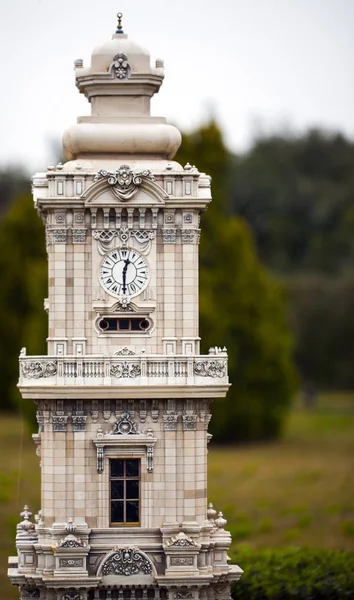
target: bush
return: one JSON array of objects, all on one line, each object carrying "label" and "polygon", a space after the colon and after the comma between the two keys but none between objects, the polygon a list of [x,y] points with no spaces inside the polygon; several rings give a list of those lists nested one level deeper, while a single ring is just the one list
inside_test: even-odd
[{"label": "bush", "polygon": [[247,549],[241,549],[234,557],[234,561],[245,571],[238,583],[233,584],[232,591],[232,599],[238,600],[354,600],[354,552],[337,551],[317,549],[303,549],[268,550],[254,551]]}]

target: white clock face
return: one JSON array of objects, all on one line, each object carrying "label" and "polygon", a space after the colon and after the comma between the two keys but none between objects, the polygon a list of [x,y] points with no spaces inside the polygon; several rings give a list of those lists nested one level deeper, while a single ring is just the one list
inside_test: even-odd
[{"label": "white clock face", "polygon": [[141,291],[145,289],[148,283],[148,265],[146,260],[140,253],[133,249],[125,248],[127,249],[117,249],[106,255],[101,265],[100,280],[103,287],[110,295],[117,297],[126,295],[130,297],[138,295]]}]

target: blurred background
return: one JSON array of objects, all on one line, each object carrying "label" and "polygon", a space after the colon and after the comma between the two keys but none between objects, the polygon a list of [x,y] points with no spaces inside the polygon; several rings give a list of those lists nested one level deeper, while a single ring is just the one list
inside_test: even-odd
[{"label": "blurred background", "polygon": [[216,345],[229,348],[231,389],[226,400],[214,403],[211,428],[214,438],[209,453],[209,498],[217,510],[223,510],[233,537],[233,559],[243,549],[313,547],[331,550],[352,550],[354,539],[354,225],[354,40],[353,35],[354,3],[350,0],[223,0],[217,4],[200,0],[168,3],[158,0],[128,2],[64,0],[58,5],[44,0],[15,0],[0,6],[2,91],[0,99],[0,390],[0,532],[0,584],[6,600],[19,597],[5,576],[7,556],[15,553],[15,526],[25,502],[36,513],[40,507],[39,461],[29,434],[36,431],[34,406],[21,401],[16,388],[19,350],[25,345],[29,354],[46,353],[47,322],[42,300],[47,296],[47,264],[43,225],[34,210],[30,193],[30,175],[61,159],[61,133],[81,115],[89,114],[89,106],[74,87],[73,61],[81,57],[87,63],[93,46],[109,38],[115,29],[117,10],[123,11],[124,32],[150,50],[152,58],[165,59],[166,81],[153,103],[153,114],[166,116],[183,132],[183,142],[176,158],[184,165],[187,161],[212,176],[213,203],[203,216],[200,252],[200,321],[203,352]]}]

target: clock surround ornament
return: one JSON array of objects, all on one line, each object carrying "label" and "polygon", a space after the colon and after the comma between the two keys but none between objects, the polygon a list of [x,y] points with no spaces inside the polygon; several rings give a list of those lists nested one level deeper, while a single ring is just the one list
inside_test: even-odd
[{"label": "clock surround ornament", "polygon": [[116,198],[123,202],[127,201],[134,197],[143,181],[147,180],[154,181],[155,178],[150,170],[146,169],[139,171],[134,171],[127,165],[121,165],[116,171],[103,169],[98,171],[94,179],[94,182],[99,181],[103,179],[106,180]]},{"label": "clock surround ornament", "polygon": [[130,298],[139,295],[147,286],[149,282],[149,266],[144,256],[139,252],[132,248],[117,248],[106,254],[101,264],[100,271],[100,283],[104,290],[112,296],[119,298],[129,297]]}]

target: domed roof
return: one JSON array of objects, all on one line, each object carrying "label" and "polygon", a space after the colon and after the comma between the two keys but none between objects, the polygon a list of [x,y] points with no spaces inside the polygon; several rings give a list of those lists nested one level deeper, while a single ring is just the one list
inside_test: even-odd
[{"label": "domed roof", "polygon": [[107,72],[118,54],[123,54],[129,58],[129,65],[133,72],[150,72],[150,55],[148,51],[133,41],[129,39],[127,35],[121,33],[117,33],[112,36],[112,39],[99,46],[95,47],[92,53],[91,60],[91,66],[90,70],[92,73],[103,72]]},{"label": "domed roof", "polygon": [[91,62],[90,73],[108,72],[113,62],[120,58],[120,61],[127,61],[129,56],[129,67],[132,72],[150,72],[150,56],[148,51],[133,41],[128,39],[128,36],[124,34],[122,27],[122,13],[117,13],[118,21],[117,29],[111,40],[108,41],[99,46],[94,47],[91,57]]}]

